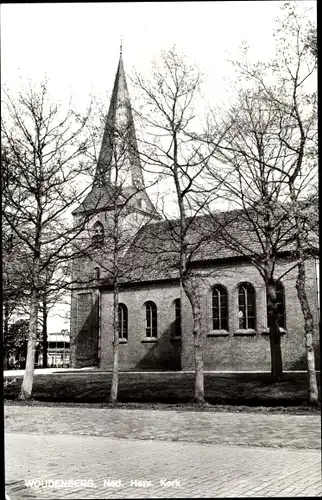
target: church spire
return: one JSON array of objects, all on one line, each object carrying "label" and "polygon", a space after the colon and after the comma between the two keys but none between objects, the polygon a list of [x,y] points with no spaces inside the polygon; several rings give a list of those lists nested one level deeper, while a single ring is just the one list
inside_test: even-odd
[{"label": "church spire", "polygon": [[120,184],[135,187],[139,189],[143,188],[144,184],[137,143],[136,135],[127,85],[122,55],[122,39],[121,37],[120,50],[120,54],[109,110],[106,121],[94,184],[102,186]]}]

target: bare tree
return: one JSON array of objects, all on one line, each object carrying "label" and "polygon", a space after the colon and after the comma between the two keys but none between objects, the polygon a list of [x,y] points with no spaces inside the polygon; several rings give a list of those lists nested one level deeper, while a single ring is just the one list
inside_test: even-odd
[{"label": "bare tree", "polygon": [[[243,210],[241,215],[252,230],[255,251],[251,250],[243,240],[232,239],[227,232],[227,239],[241,254],[249,257],[263,277],[267,289],[272,365],[272,374],[276,380],[282,377],[282,360],[280,344],[280,332],[276,307],[276,265],[279,252],[296,248],[299,275],[297,284],[298,294],[305,320],[305,325],[310,387],[310,400],[315,400],[317,395],[312,342],[313,325],[305,290],[305,269],[304,264],[307,254],[303,249],[310,224],[307,216],[305,225],[298,222],[299,211],[304,216],[308,198],[316,182],[317,171],[316,156],[316,95],[314,77],[316,62],[307,43],[307,20],[297,12],[295,5],[287,4],[282,8],[287,12],[280,20],[275,35],[277,39],[277,53],[275,59],[268,63],[250,64],[246,53],[235,65],[239,73],[246,83],[247,88],[239,91],[236,103],[229,111],[218,128],[227,127],[227,120],[231,127],[217,157],[224,166],[225,177],[214,167],[211,175],[224,181],[227,198],[238,203]],[[309,87],[313,80],[313,91]]]},{"label": "bare tree", "polygon": [[[278,71],[279,79],[279,88],[267,88],[264,75],[260,72],[251,70],[249,74],[257,80],[266,93],[267,97],[280,115],[283,124],[288,133],[284,135],[281,141],[284,147],[290,166],[286,173],[286,180],[288,185],[290,201],[289,216],[295,223],[296,256],[298,261],[298,274],[296,286],[303,315],[307,355],[308,377],[309,401],[314,404],[318,404],[318,392],[316,378],[313,339],[314,330],[313,317],[307,297],[306,290],[305,260],[307,256],[305,249],[307,239],[306,234],[310,230],[311,222],[303,210],[303,198],[311,194],[315,187],[317,179],[317,107],[316,84],[316,68],[317,60],[314,48],[314,33],[316,38],[316,29],[313,23],[307,19],[306,12],[302,15],[295,4],[284,4],[283,9],[285,14],[280,23],[276,34],[279,50],[278,57],[275,62],[274,69]],[[312,43],[308,44],[309,39]]]},{"label": "bare tree", "polygon": [[47,364],[48,358],[47,354],[48,344],[48,316],[55,306],[65,304],[69,304],[69,295],[72,284],[71,275],[71,254],[70,249],[66,247],[67,252],[64,257],[61,253],[56,260],[51,262],[49,266],[43,270],[40,280],[41,283],[39,297],[40,298],[39,309],[40,314],[39,318],[39,322],[42,332],[42,348],[43,360],[42,367],[47,369]]},{"label": "bare tree", "polygon": [[[280,253],[287,250],[292,233],[292,226],[286,223],[288,217],[282,207],[286,194],[285,174],[277,175],[277,169],[286,165],[285,149],[276,136],[276,130],[280,131],[279,126],[279,117],[266,100],[259,88],[257,91],[252,90],[240,91],[237,104],[232,107],[221,126],[226,129],[229,123],[229,130],[216,155],[221,165],[213,164],[209,169],[210,179],[221,180],[223,184],[223,194],[228,202],[232,203],[241,210],[227,213],[226,221],[219,220],[215,213],[211,212],[214,227],[222,226],[222,239],[238,254],[248,258],[258,270],[265,282],[268,304],[268,324],[270,331],[271,369],[272,376],[277,380],[282,377],[281,337],[276,299],[276,264]],[[235,231],[238,226],[246,231]],[[249,239],[244,237],[248,231]],[[231,231],[232,226],[235,230]]]},{"label": "bare tree", "polygon": [[[3,222],[2,241],[2,262],[3,276],[2,287],[3,327],[3,335],[4,339],[8,338],[9,332],[9,325],[12,318],[28,300],[28,287],[30,271],[29,261],[26,257],[23,244],[15,238],[7,225]],[[3,365],[7,366],[7,357],[5,356]]]},{"label": "bare tree", "polygon": [[287,74],[282,79],[283,85],[288,88],[289,94],[278,96],[274,94],[270,96],[277,108],[282,110],[285,114],[292,132],[285,143],[288,154],[292,159],[292,169],[288,174],[288,183],[291,206],[290,216],[294,218],[295,223],[296,245],[295,255],[297,259],[298,273],[296,286],[304,320],[304,324],[307,358],[309,402],[318,405],[319,399],[316,376],[313,339],[314,335],[314,321],[306,290],[306,278],[305,261],[307,257],[307,232],[312,233],[312,221],[314,226],[314,220],[303,209],[303,190],[312,194],[316,186],[317,176],[317,101],[316,90],[307,91],[303,85],[305,81],[315,74],[317,62],[317,43],[316,28],[312,22],[305,24],[305,18],[299,14],[295,6],[287,3],[284,22],[282,24],[283,31],[279,35],[280,50],[283,56],[280,66],[284,65]]},{"label": "bare tree", "polygon": [[[105,222],[104,240],[95,243],[96,249],[91,254],[91,258],[94,263],[98,265],[100,270],[104,276],[104,282],[111,285],[113,293],[113,317],[112,321],[113,341],[113,352],[112,381],[109,399],[111,403],[115,403],[118,397],[119,375],[119,348],[120,338],[126,339],[127,332],[123,331],[122,318],[122,314],[119,303],[119,295],[123,284],[131,282],[131,272],[133,269],[131,262],[127,261],[126,254],[127,249],[131,244],[135,235],[141,228],[146,223],[156,218],[156,214],[153,210],[144,217],[138,217],[133,210],[133,206],[139,198],[143,188],[131,189],[127,189],[121,175],[124,165],[123,150],[122,155],[114,158],[113,166],[116,171],[113,186],[105,186],[109,194],[109,209],[106,213]],[[144,272],[141,268],[140,273]]]},{"label": "bare tree", "polygon": [[[197,234],[195,221],[197,216],[201,215],[203,206],[210,202],[210,198],[216,195],[214,191],[210,192],[201,188],[201,178],[215,147],[210,148],[197,138],[204,131],[196,116],[194,106],[201,98],[200,94],[202,79],[201,73],[196,67],[188,64],[183,56],[179,55],[174,48],[166,52],[162,52],[158,62],[153,65],[150,79],[146,80],[137,73],[133,82],[143,97],[142,109],[136,111],[144,128],[145,136],[142,142],[143,157],[150,171],[158,172],[161,178],[171,189],[178,219],[175,223],[163,207],[159,208],[167,222],[168,232],[163,238],[171,237],[171,248],[166,249],[161,235],[160,245],[154,244],[161,259],[172,261],[172,267],[176,267],[180,280],[180,284],[192,307],[195,368],[195,386],[194,397],[196,402],[204,403],[204,382],[203,349],[204,335],[201,318],[199,286],[201,280],[191,262],[205,237],[201,234],[197,241],[192,241],[191,236],[193,225]],[[155,240],[157,236],[151,225],[151,238]]]},{"label": "bare tree", "polygon": [[25,247],[21,243],[11,232],[8,233],[4,223],[3,225],[2,239],[3,287],[3,294],[4,322],[8,322],[12,314],[16,312],[25,304],[28,299],[30,276],[30,263],[26,255]]},{"label": "bare tree", "polygon": [[146,192],[137,145],[135,129],[126,82],[122,58],[120,56],[109,112],[105,113],[103,108],[99,106],[96,115],[98,123],[91,123],[87,125],[92,144],[87,153],[91,164],[96,165],[91,194],[91,201],[87,204],[86,199],[77,212],[80,217],[100,212],[99,229],[94,234],[89,231],[87,235],[84,233],[81,241],[77,241],[80,259],[75,263],[73,281],[77,283],[78,271],[82,257],[91,260],[94,266],[94,275],[89,277],[89,282],[96,290],[96,301],[99,301],[98,285],[102,280],[111,287],[113,295],[112,329],[113,333],[113,358],[112,381],[109,399],[113,404],[117,401],[119,380],[119,347],[120,337],[128,334],[123,330],[122,313],[119,302],[120,287],[130,280],[131,264],[126,258],[126,251],[131,244],[135,235],[146,222],[160,218],[156,212]]},{"label": "bare tree", "polygon": [[50,100],[47,82],[43,82],[39,90],[31,87],[18,95],[16,99],[12,98],[9,92],[5,91],[1,126],[4,146],[9,153],[11,167],[3,165],[3,212],[5,220],[11,230],[27,247],[31,261],[31,279],[29,315],[29,332],[26,367],[21,389],[20,398],[25,399],[31,398],[32,392],[39,303],[42,274],[76,235],[79,228],[71,228],[68,219],[68,213],[75,202],[83,193],[77,181],[82,172],[82,166],[79,162],[87,147],[84,131],[86,118],[77,117],[70,109],[65,112],[55,103]]},{"label": "bare tree", "polygon": [[[4,336],[8,335],[9,324],[15,318],[19,316],[26,317],[29,313],[29,307],[31,291],[31,282],[32,260],[28,246],[23,242],[4,224],[4,228],[2,241],[3,245],[3,324]],[[41,314],[38,318],[39,327],[42,331],[42,339],[43,367],[47,368],[47,325],[48,315],[51,309],[59,303],[66,303],[67,295],[71,285],[70,266],[70,256],[68,251],[65,256],[66,261],[64,262],[62,253],[55,259],[55,263],[52,261],[48,267],[42,271],[40,278],[39,300],[39,310]]]},{"label": "bare tree", "polygon": [[[30,259],[25,245],[16,235],[3,218],[2,225],[2,253],[3,275],[3,306],[4,312],[3,316],[4,324],[4,331],[8,332],[8,324],[10,317],[20,306],[24,304],[27,299],[27,294],[29,289],[28,285],[30,282]],[[2,155],[1,159],[2,169],[2,173],[10,168],[10,156],[8,151],[2,145]],[[4,198],[1,206],[4,212],[6,209],[6,204]]]}]

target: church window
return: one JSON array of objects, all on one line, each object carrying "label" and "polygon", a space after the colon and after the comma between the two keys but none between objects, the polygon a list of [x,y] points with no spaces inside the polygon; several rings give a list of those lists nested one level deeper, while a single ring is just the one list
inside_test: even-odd
[{"label": "church window", "polygon": [[125,304],[120,303],[118,306],[119,320],[119,338],[122,339],[127,340],[128,338],[128,312],[127,308]]},{"label": "church window", "polygon": [[174,301],[175,315],[175,329],[174,334],[176,337],[180,337],[181,335],[181,303],[180,298],[179,298]]},{"label": "church window", "polygon": [[213,330],[224,330],[228,331],[228,298],[226,289],[220,285],[216,285],[212,291],[212,326]]},{"label": "church window", "polygon": [[285,316],[285,297],[283,284],[279,281],[277,281],[276,284],[276,304],[278,316],[278,321],[279,327],[285,329],[286,325]]},{"label": "church window", "polygon": [[94,280],[99,280],[100,276],[100,271],[99,267],[95,267],[94,270]]},{"label": "church window", "polygon": [[238,288],[238,315],[239,329],[251,329],[255,330],[256,326],[256,318],[255,291],[253,286],[249,283],[241,283]]},{"label": "church window", "polygon": [[98,221],[97,220],[93,226],[92,244],[94,248],[98,248],[103,245],[104,241],[104,228],[102,224]]},{"label": "church window", "polygon": [[157,308],[154,302],[150,301],[146,303],[146,337],[155,338],[157,337]]}]

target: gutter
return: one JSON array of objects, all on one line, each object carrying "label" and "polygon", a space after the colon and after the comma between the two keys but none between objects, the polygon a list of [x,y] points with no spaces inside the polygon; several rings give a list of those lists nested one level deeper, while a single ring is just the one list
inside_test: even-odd
[{"label": "gutter", "polygon": [[[119,283],[119,285],[120,289],[124,288],[142,286],[149,286],[154,285],[158,286],[160,284],[179,284],[180,282],[179,278],[167,278],[163,279],[156,279],[152,280],[138,281]],[[106,283],[102,283],[97,286],[101,289],[113,289],[113,285],[111,284]]]}]

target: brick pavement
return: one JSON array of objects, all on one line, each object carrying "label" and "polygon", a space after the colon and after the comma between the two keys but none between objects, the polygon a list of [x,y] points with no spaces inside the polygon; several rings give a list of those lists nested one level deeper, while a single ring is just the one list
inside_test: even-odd
[{"label": "brick pavement", "polygon": [[[297,497],[321,495],[321,462],[319,450],[311,450],[259,448],[182,442],[170,442],[112,439],[108,437],[65,435],[39,435],[10,432],[6,434],[6,476],[7,492],[11,500],[31,499],[75,499],[152,498],[253,497]],[[25,480],[48,481],[62,480],[67,481],[84,480],[90,487],[63,487],[26,487]],[[104,483],[104,481],[113,480],[118,483]],[[171,485],[162,480],[175,481]],[[146,481],[145,487],[137,481]]]},{"label": "brick pavement", "polygon": [[164,441],[183,441],[219,444],[227,444],[243,446],[259,446],[319,449],[321,445],[321,428],[319,415],[264,414],[254,413],[228,413],[220,412],[170,411],[131,409],[119,409],[71,407],[19,406],[5,404],[5,432],[32,432],[38,434],[71,434],[101,436],[116,438],[137,439],[156,439]]},{"label": "brick pavement", "polygon": [[[6,484],[11,500],[19,500],[25,498],[45,499],[78,498],[153,498],[198,497],[319,496],[321,492],[321,463],[320,452],[321,436],[319,416],[276,414],[240,413],[111,409],[104,408],[25,406],[5,405],[6,454]],[[29,479],[56,480],[93,480],[97,488],[85,488],[80,485],[72,488],[26,488],[24,482]],[[123,485],[119,487],[104,486],[104,479],[120,480]],[[151,481],[147,488],[131,486],[131,480]],[[177,480],[181,483],[168,488],[159,482],[163,478],[170,480]]]}]

